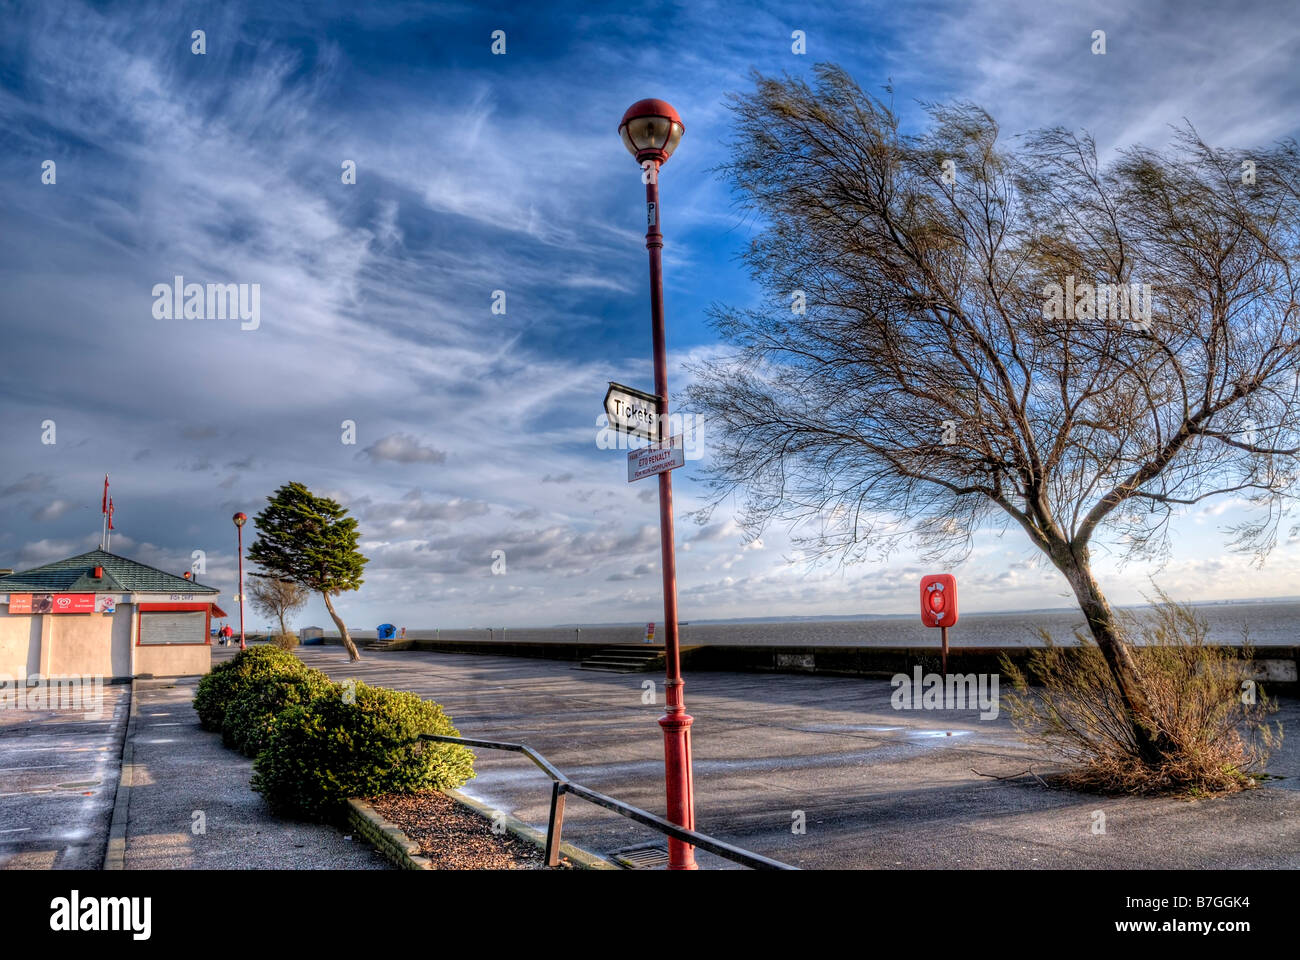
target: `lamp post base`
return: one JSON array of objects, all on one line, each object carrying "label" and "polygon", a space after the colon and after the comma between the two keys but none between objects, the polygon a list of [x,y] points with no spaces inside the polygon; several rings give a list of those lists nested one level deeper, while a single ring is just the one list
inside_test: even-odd
[{"label": "lamp post base", "polygon": [[[666,781],[669,821],[694,830],[692,766],[690,735],[693,718],[678,707],[675,712],[670,706],[669,712],[657,720],[664,732]],[[669,837],[669,870],[698,870],[693,854],[693,846],[682,841]]]}]

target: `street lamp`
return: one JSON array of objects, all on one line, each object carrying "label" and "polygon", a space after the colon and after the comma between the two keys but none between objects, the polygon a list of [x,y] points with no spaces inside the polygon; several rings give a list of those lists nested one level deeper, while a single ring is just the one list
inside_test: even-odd
[{"label": "street lamp", "polygon": [[[660,444],[669,443],[662,267],[658,171],[679,144],[685,128],[673,106],[659,99],[644,99],[632,105],[624,115],[618,129],[624,144],[642,168],[646,191],[646,245],[649,256],[654,377]],[[694,830],[693,787],[690,734],[693,718],[685,712],[679,652],[671,471],[658,473],[665,630],[666,714],[658,720],[664,735],[668,819],[680,826]],[[669,837],[669,869],[696,869],[692,845]]]},{"label": "street lamp", "polygon": [[248,519],[244,512],[237,512],[232,519],[237,529],[238,573],[239,580],[238,589],[240,620],[240,647],[241,651],[246,649],[244,626],[244,599],[242,565],[242,528]]},{"label": "street lamp", "polygon": [[619,127],[619,133],[626,147],[636,158],[639,164],[649,160],[658,165],[664,163],[676,148],[684,132],[684,126],[674,108],[664,101],[652,98],[638,101],[626,111]]}]

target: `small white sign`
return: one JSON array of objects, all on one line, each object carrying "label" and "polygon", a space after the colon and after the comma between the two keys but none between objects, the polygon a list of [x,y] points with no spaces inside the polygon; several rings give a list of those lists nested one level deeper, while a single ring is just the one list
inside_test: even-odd
[{"label": "small white sign", "polygon": [[684,439],[680,434],[671,438],[666,445],[656,444],[646,448],[630,451],[628,455],[628,481],[631,482],[685,466]]}]

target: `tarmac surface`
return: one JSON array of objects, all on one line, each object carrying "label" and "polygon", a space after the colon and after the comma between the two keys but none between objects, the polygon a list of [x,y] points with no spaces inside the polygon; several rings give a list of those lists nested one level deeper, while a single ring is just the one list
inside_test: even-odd
[{"label": "tarmac surface", "polygon": [[[99,869],[102,863],[117,786],[122,742],[130,701],[130,686],[125,684],[102,685],[102,706],[98,709],[93,702],[81,702],[76,709],[0,709],[0,869]],[[29,697],[35,688],[24,688],[21,692]]]},{"label": "tarmac surface", "polygon": [[[697,830],[804,868],[1098,868],[1300,868],[1300,753],[1292,736],[1269,763],[1274,779],[1255,791],[1211,800],[1113,798],[1049,789],[1025,771],[1043,775],[1055,769],[1021,741],[1004,711],[996,720],[980,720],[977,711],[901,711],[891,708],[889,680],[815,675],[700,672],[686,677],[687,711],[694,717],[693,742]],[[527,743],[579,783],[662,816],[664,812],[662,734],[656,721],[663,711],[662,675],[585,672],[568,663],[498,656],[411,651],[363,653],[363,661],[350,666],[341,647],[299,647],[302,660],[334,677],[413,691],[444,705],[463,736]],[[477,776],[462,791],[544,830],[549,807],[549,780],[523,756],[499,751],[477,750]],[[574,797],[567,802],[564,840],[604,856],[630,846],[663,842],[660,834]],[[1300,702],[1286,697],[1277,718],[1292,732],[1300,727]],[[702,867],[732,866],[714,856],[700,853]],[[653,682],[656,704],[643,703],[646,682]]]}]

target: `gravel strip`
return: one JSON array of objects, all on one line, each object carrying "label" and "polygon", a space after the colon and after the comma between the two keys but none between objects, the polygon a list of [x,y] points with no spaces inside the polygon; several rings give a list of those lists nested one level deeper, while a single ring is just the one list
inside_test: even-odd
[{"label": "gravel strip", "polygon": [[[542,852],[535,846],[508,833],[494,834],[489,822],[442,793],[433,792],[415,795],[390,794],[368,799],[376,811],[403,831],[440,870],[486,870],[547,869]],[[561,857],[560,869],[570,868],[569,862]]]}]

